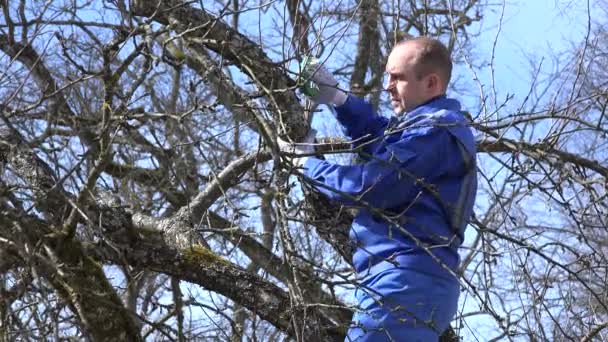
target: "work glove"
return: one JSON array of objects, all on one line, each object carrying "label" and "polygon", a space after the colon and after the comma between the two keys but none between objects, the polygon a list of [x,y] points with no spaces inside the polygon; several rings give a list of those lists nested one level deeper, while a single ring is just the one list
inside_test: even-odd
[{"label": "work glove", "polygon": [[308,154],[312,154],[316,151],[313,144],[315,139],[316,134],[316,130],[311,129],[307,135],[301,143],[292,143],[285,141],[280,138],[277,139],[278,144],[279,148],[282,152],[291,154],[287,157],[291,159],[292,164],[296,167],[301,167],[305,163],[309,156],[296,156],[299,155]]},{"label": "work glove", "polygon": [[340,106],[347,100],[347,94],[338,88],[339,83],[332,74],[321,64],[314,58],[305,57],[301,64],[302,76],[306,82],[302,88],[303,93],[316,103],[321,104]]}]

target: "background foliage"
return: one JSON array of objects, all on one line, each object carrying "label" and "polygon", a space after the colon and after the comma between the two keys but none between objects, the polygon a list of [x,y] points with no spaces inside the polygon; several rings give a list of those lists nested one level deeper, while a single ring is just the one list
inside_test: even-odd
[{"label": "background foliage", "polygon": [[[300,140],[312,125],[323,126],[310,115],[314,109],[298,94],[298,62],[309,54],[326,61],[346,89],[366,98],[382,113],[390,112],[382,88],[385,60],[395,42],[411,36],[428,35],[440,38],[450,49],[460,74],[450,92],[469,99],[469,111],[478,134],[480,189],[474,218],[461,253],[462,306],[453,325],[455,334],[479,340],[589,341],[608,337],[607,246],[607,166],[608,42],[605,23],[593,21],[587,4],[588,31],[583,41],[573,43],[556,72],[546,75],[535,61],[531,61],[532,80],[526,97],[498,99],[500,84],[482,82],[478,74],[493,69],[493,54],[487,66],[475,52],[480,25],[489,11],[499,12],[506,5],[479,0],[339,1],[154,1],[14,1],[2,0],[0,26],[0,334],[2,340],[90,339],[97,340],[299,340],[343,340],[353,308],[350,294],[354,284],[347,238],[352,212],[328,203],[287,175],[292,166],[276,152],[276,136]],[[593,10],[607,14],[607,3],[598,0]],[[350,156],[331,153],[326,156],[342,162]],[[487,329],[472,329],[472,322],[481,322]],[[324,144],[325,151],[344,146]]]}]

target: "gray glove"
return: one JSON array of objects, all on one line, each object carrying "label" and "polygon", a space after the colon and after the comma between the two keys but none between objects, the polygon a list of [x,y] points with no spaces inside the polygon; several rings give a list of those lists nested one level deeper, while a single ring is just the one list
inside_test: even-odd
[{"label": "gray glove", "polygon": [[[277,140],[279,148],[282,152],[298,155],[305,154],[311,154],[315,152],[315,149],[313,144],[316,134],[316,130],[311,129],[305,138],[301,143],[291,143],[283,140],[279,138]],[[294,166],[301,167],[305,163],[309,156],[289,156]]]},{"label": "gray glove", "polygon": [[309,96],[315,103],[340,106],[347,100],[347,94],[338,88],[339,83],[331,73],[321,64],[314,58],[305,58],[302,62],[302,75],[305,79],[309,80],[314,84],[305,84],[302,89],[305,95]]}]

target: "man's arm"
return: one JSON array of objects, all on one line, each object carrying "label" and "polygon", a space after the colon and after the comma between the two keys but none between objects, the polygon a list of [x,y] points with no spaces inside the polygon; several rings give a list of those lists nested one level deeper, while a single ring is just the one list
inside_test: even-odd
[{"label": "man's arm", "polygon": [[415,197],[422,187],[420,182],[437,177],[448,169],[460,164],[455,158],[463,159],[458,155],[454,153],[456,147],[447,130],[443,128],[433,127],[428,127],[405,132],[397,142],[388,144],[365,163],[353,165],[339,165],[315,158],[311,158],[304,164],[305,174],[312,182],[318,190],[331,199],[345,205],[366,204],[380,209],[387,208],[393,208]]},{"label": "man's arm", "polygon": [[330,106],[334,106],[337,119],[341,125],[346,136],[354,141],[354,146],[357,147],[363,145],[362,149],[364,153],[370,153],[373,151],[374,139],[380,139],[383,135],[384,130],[388,123],[388,119],[377,115],[370,104],[363,100],[347,93],[338,88],[339,83],[330,71],[322,65],[317,63],[316,59],[305,59],[302,73],[305,79],[310,79],[316,87],[303,87],[303,93],[311,98],[314,102]]},{"label": "man's arm", "polygon": [[367,143],[363,149],[364,153],[372,154],[373,150],[370,147],[374,145],[373,139],[382,139],[385,130],[389,121],[387,118],[380,116],[374,111],[372,105],[366,101],[351,94],[349,94],[345,102],[341,105],[334,107],[336,112],[336,118],[342,127],[345,135],[349,138],[354,141],[354,148]]}]

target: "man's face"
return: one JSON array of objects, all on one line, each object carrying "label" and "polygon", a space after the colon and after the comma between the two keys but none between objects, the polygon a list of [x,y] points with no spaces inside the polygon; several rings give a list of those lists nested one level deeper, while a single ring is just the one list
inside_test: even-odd
[{"label": "man's face", "polygon": [[418,80],[414,67],[416,44],[405,44],[395,47],[389,56],[386,67],[386,71],[388,78],[387,90],[389,94],[392,106],[395,114],[400,114],[409,111],[426,102],[432,98],[429,92],[428,85],[428,81],[426,76]]}]

